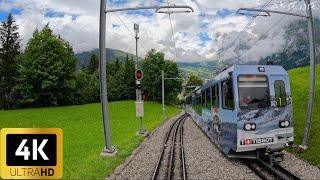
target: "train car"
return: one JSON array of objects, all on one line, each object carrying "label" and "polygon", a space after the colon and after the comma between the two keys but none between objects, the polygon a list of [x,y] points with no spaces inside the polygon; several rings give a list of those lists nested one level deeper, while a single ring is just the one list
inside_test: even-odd
[{"label": "train car", "polygon": [[220,73],[214,78],[208,81],[202,86],[196,89],[186,97],[185,104],[185,110],[190,116],[206,134],[214,144],[229,157],[236,158],[249,158],[251,159],[268,157],[272,163],[277,163],[282,161],[283,157],[282,151],[284,148],[293,144],[294,136],[294,124],[292,114],[292,103],[288,73],[281,66],[269,65],[235,65]]}]

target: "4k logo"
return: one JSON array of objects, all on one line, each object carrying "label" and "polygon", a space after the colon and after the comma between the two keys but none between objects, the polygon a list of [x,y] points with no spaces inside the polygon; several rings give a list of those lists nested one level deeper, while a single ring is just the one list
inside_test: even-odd
[{"label": "4k logo", "polygon": [[62,177],[62,133],[61,129],[1,129],[1,177],[7,179],[54,179],[58,179]]}]

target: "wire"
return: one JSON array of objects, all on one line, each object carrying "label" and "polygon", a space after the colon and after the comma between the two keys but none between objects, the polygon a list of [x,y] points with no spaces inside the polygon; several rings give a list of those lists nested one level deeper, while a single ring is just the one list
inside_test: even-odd
[{"label": "wire", "polygon": [[[247,24],[240,32],[238,36],[236,37],[232,44],[236,44],[234,43],[241,37],[241,33],[245,31],[245,30],[251,26],[251,25],[261,12],[259,13],[251,18],[251,19]],[[262,6],[262,9],[264,9],[274,0],[270,0]],[[240,58],[238,58],[238,63],[239,65]]]},{"label": "wire", "polygon": [[[172,36],[172,40],[174,44],[175,59],[177,60],[177,52],[176,41],[174,35],[175,34],[174,31],[172,23],[171,14],[170,12],[168,13],[170,24]],[[167,4],[170,4],[169,0],[167,0]],[[169,9],[168,10],[169,12]]]},{"label": "wire", "polygon": [[[135,35],[126,24],[121,18],[119,18],[121,17],[116,14],[114,14],[123,25],[132,37],[135,37]],[[138,41],[139,44],[145,52],[146,49],[140,41]]]},{"label": "wire", "polygon": [[[288,15],[282,15],[282,16],[276,23],[272,24],[270,28],[265,32],[260,35],[260,38],[257,39],[260,39],[263,35],[267,34],[273,29],[280,24],[280,22],[284,20],[287,16]],[[239,58],[240,59],[246,54],[242,54]],[[255,46],[256,45],[258,41],[256,41],[253,46]],[[290,12],[293,10],[291,9],[289,12]]]},{"label": "wire", "polygon": [[160,0],[153,0],[161,3],[169,4],[167,5],[173,5],[174,6],[176,4],[171,3],[167,1],[168,2],[164,2]]},{"label": "wire", "polygon": [[[279,5],[287,3],[297,2],[301,2],[301,0],[289,0],[291,1],[287,1],[285,2],[281,1],[277,3],[273,3],[268,5],[268,6]],[[251,7],[254,8],[260,8],[264,6],[257,6],[255,7]]]}]

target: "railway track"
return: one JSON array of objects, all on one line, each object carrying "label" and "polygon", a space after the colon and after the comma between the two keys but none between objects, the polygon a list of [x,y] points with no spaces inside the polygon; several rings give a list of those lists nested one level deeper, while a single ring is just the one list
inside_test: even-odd
[{"label": "railway track", "polygon": [[185,114],[176,119],[175,121],[171,126],[165,137],[161,150],[161,154],[160,155],[153,173],[152,180],[159,179],[181,179],[185,180],[187,177],[185,162],[185,156],[183,146],[183,126],[185,119],[186,121],[187,115]]},{"label": "railway track", "polygon": [[301,179],[284,168],[280,166],[273,166],[266,162],[262,160],[258,159],[259,160],[255,160],[244,162],[252,171],[262,179],[267,180],[271,179],[290,180],[299,180]]}]

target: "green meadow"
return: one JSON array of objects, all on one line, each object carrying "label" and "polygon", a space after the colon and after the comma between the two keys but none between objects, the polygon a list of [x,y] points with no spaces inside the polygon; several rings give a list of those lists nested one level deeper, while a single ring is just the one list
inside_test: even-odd
[{"label": "green meadow", "polygon": [[[295,124],[295,144],[297,145],[301,144],[306,120],[307,105],[309,92],[309,76],[310,78],[309,71],[309,67],[305,67],[301,68],[294,69],[289,71],[291,86],[292,95],[293,101],[293,113]],[[301,153],[297,153],[297,155],[310,162],[315,165],[320,166],[320,156],[319,152],[320,148],[320,130],[319,132],[320,126],[320,64],[316,68],[316,72],[317,76],[316,79],[315,104],[314,108],[313,113],[312,123],[310,136],[309,147],[305,152]],[[291,152],[296,152],[294,148]]]},{"label": "green meadow", "polygon": [[[139,122],[135,117],[135,106],[134,101],[122,101],[118,102],[112,102],[109,104],[110,110],[110,124],[112,145],[118,149],[118,154],[113,157],[101,157],[100,154],[104,146],[104,135],[100,104],[92,104],[77,106],[50,108],[29,109],[6,111],[0,111],[0,128],[61,128],[63,131],[64,166],[63,179],[103,179],[115,169],[118,165],[122,163],[127,156],[131,154],[134,149],[142,142],[143,138],[135,135],[139,128]],[[151,131],[164,121],[162,114],[162,105],[154,102],[145,102],[145,114],[144,123],[149,132]],[[168,106],[167,111],[168,116],[172,116],[179,113],[180,109],[174,107]]]}]

